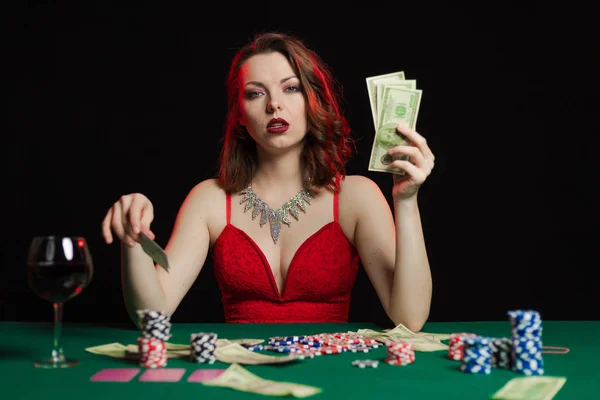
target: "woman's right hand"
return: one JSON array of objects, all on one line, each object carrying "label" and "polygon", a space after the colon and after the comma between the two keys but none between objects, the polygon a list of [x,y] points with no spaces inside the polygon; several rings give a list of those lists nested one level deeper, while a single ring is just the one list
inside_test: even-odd
[{"label": "woman's right hand", "polygon": [[154,217],[153,206],[149,199],[144,195],[140,193],[133,193],[121,197],[108,211],[102,223],[102,234],[106,243],[109,244],[113,242],[113,232],[122,242],[130,247],[134,247],[137,242],[141,242],[140,232],[143,231],[150,239],[154,240],[155,236],[150,229],[150,225]]}]

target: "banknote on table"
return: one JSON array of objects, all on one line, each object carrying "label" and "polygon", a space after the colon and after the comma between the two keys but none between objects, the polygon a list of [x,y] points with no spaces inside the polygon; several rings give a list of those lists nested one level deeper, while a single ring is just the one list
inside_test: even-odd
[{"label": "banknote on table", "polygon": [[230,344],[235,343],[239,344],[243,346],[254,346],[264,342],[266,340],[262,339],[259,339],[244,338],[240,339],[218,339],[217,342],[217,348],[226,346]]},{"label": "banknote on table", "polygon": [[[216,359],[222,362],[231,364],[235,363],[252,365],[275,364],[287,363],[300,360],[299,356],[293,354],[289,354],[284,356],[273,356],[259,353],[249,350],[238,343],[231,342],[223,338],[224,342],[218,343],[215,352]],[[171,344],[167,343],[167,359],[178,358],[189,359],[191,351],[189,345]],[[139,345],[131,344],[126,347],[126,358],[135,360],[139,358]]]},{"label": "banknote on table", "polygon": [[234,364],[233,363],[253,365],[268,364],[278,364],[291,362],[300,360],[300,358],[294,354],[290,354],[283,356],[273,356],[259,353],[249,350],[237,343],[233,343],[223,347],[219,347],[215,350],[215,354],[218,361]]},{"label": "banknote on table", "polygon": [[[218,338],[216,344],[217,348],[226,346],[235,343],[245,346],[253,346],[264,342],[266,340],[262,339],[244,338],[238,339],[234,339]],[[166,344],[167,351],[179,351],[186,350],[189,352],[190,348],[190,344],[179,344],[168,342]]]},{"label": "banknote on table", "polygon": [[493,400],[551,400],[566,382],[566,378],[562,377],[538,376],[533,376],[529,377],[524,377],[514,378],[509,381],[499,390],[492,397]]},{"label": "banknote on table", "polygon": [[[116,358],[123,358],[135,360],[139,358],[139,345],[135,344],[124,345],[120,343],[116,342],[86,348],[85,350],[91,353]],[[167,358],[188,358],[190,354],[190,344],[179,344],[168,342],[166,344],[167,354]],[[217,348],[224,347],[233,344],[252,346],[264,342],[264,339],[223,339],[217,339]],[[262,358],[253,359],[263,361],[259,363],[267,363],[274,361],[267,358],[265,354]],[[287,362],[285,359],[283,360],[275,360],[275,362]],[[244,349],[252,354],[249,350]],[[276,359],[279,357],[272,357]]]},{"label": "banknote on table", "polygon": [[126,358],[127,346],[116,342],[112,343],[90,347],[86,348],[85,351],[89,352],[94,354],[103,355],[115,358]]},{"label": "banknote on table", "polygon": [[387,151],[393,147],[400,145],[410,145],[409,141],[397,131],[397,124],[403,124],[407,126],[411,129],[415,129],[422,95],[422,90],[418,89],[409,89],[396,87],[384,86],[383,90],[381,108],[378,112],[379,116],[371,153],[370,161],[368,170],[375,171],[393,173],[404,175],[404,170],[388,167],[392,162],[397,159],[407,160],[409,158],[403,155],[397,156],[390,156]]},{"label": "banknote on table", "polygon": [[444,333],[434,333],[418,332],[414,332],[409,329],[402,324],[398,324],[394,329],[388,329],[381,331],[386,334],[393,337],[425,337],[431,340],[436,341],[449,340],[451,335]]},{"label": "banknote on table", "polygon": [[250,372],[238,364],[233,364],[216,378],[211,380],[203,381],[202,384],[209,386],[227,387],[241,391],[266,395],[275,396],[293,396],[299,398],[308,397],[319,393],[323,390],[316,387],[288,382],[282,382],[264,379]]},{"label": "banknote on table", "polygon": [[415,351],[431,352],[432,351],[448,350],[448,346],[440,341],[449,339],[450,335],[448,334],[418,332],[418,333],[413,332],[400,323],[394,329],[390,330],[379,331],[370,329],[359,329],[356,333],[361,335],[368,339],[374,339],[386,344],[401,341],[405,341],[413,344]]}]

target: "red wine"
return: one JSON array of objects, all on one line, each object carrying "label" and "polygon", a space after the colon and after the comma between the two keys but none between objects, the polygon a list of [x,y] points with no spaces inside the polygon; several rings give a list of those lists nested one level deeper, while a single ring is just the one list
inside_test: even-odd
[{"label": "red wine", "polygon": [[51,302],[65,302],[80,293],[87,285],[91,278],[91,269],[89,265],[84,263],[51,263],[41,264],[30,264],[27,269],[28,273],[28,282],[34,292],[42,298]]}]

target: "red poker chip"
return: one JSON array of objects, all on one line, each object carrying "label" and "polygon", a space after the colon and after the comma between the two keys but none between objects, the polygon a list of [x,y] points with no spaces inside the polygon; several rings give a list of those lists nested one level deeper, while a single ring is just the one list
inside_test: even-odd
[{"label": "red poker chip", "polygon": [[414,360],[387,360],[387,359],[385,360],[386,364],[394,366],[401,366],[408,365],[414,363]]},{"label": "red poker chip", "polygon": [[321,346],[323,347],[315,348],[314,353],[316,355],[324,355],[339,354],[346,351],[346,350],[341,347],[333,346]]},{"label": "red poker chip", "polygon": [[477,335],[472,333],[454,333],[450,335],[450,338],[448,352],[448,358],[455,360],[463,360],[464,342],[465,338],[473,337],[477,337]]}]

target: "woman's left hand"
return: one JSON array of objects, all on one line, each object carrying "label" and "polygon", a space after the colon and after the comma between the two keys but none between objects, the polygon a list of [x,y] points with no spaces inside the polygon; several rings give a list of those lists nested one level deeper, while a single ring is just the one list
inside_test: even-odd
[{"label": "woman's left hand", "polygon": [[414,130],[404,125],[397,125],[397,131],[406,137],[406,139],[413,145],[400,145],[389,149],[388,154],[392,156],[404,155],[410,157],[410,161],[406,160],[394,160],[388,167],[394,169],[403,169],[406,173],[402,175],[395,173],[393,174],[394,184],[392,191],[394,200],[404,200],[415,196],[419,188],[430,174],[434,166],[435,157],[427,144],[426,139]]}]

